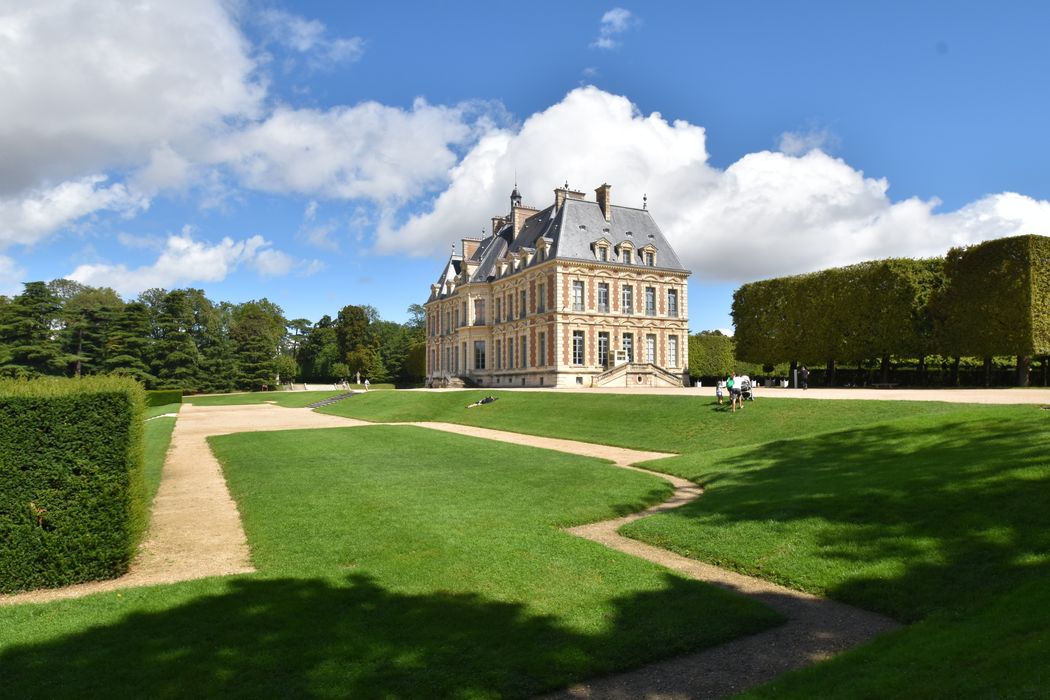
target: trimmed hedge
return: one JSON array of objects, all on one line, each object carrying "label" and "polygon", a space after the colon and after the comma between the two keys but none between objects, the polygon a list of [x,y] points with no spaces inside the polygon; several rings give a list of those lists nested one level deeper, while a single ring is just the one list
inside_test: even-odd
[{"label": "trimmed hedge", "polygon": [[42,379],[30,381],[0,381],[0,552],[0,592],[12,592],[117,577],[125,572],[144,531],[148,515],[143,472],[143,429],[144,391],[132,378],[90,377],[81,379]]},{"label": "trimmed hedge", "polygon": [[166,405],[174,403],[182,403],[183,393],[181,389],[163,389],[161,390],[150,390],[146,391],[146,403],[147,407],[154,407]]}]

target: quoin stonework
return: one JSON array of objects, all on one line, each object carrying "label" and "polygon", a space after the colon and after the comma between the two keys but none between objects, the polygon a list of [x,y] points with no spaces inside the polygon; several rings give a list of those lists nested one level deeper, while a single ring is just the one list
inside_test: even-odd
[{"label": "quoin stonework", "polygon": [[688,308],[687,281],[689,276],[643,203],[642,208],[613,205],[608,183],[597,188],[594,202],[567,185],[554,190],[554,204],[542,210],[524,205],[516,186],[511,194],[509,214],[492,217],[490,237],[463,239],[459,255],[454,250],[427,301],[427,380],[431,386],[682,386],[687,375]]}]

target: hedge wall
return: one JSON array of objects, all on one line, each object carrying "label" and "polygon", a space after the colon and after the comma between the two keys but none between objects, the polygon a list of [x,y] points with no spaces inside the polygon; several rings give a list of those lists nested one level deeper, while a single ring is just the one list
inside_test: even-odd
[{"label": "hedge wall", "polygon": [[166,405],[174,403],[182,403],[183,393],[181,389],[163,389],[161,390],[150,390],[146,391],[146,405],[149,407],[154,407]]},{"label": "hedge wall", "polygon": [[42,379],[30,381],[0,381],[0,552],[0,593],[110,578],[124,574],[144,531],[148,515],[143,477],[142,446],[144,391],[135,380],[115,377],[91,377],[80,379]]}]

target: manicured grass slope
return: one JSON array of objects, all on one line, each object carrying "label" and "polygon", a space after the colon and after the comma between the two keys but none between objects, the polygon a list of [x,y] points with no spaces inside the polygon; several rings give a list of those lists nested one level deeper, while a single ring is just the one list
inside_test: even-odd
[{"label": "manicured grass slope", "polygon": [[946,416],[915,416],[873,426],[730,450],[696,453],[653,463],[649,466],[698,481],[707,489],[702,499],[679,510],[633,523],[624,534],[697,557],[914,622],[938,610],[956,609],[1050,572],[1050,510],[1038,505],[1050,503],[1050,415],[1033,407],[963,407]]},{"label": "manicured grass slope", "polygon": [[271,402],[283,407],[294,408],[301,408],[317,401],[344,393],[340,391],[276,391],[184,397],[184,402],[199,406],[220,406],[257,404]]},{"label": "manicured grass slope", "polygon": [[797,672],[745,695],[749,699],[767,698],[809,700],[815,698],[852,700],[860,698],[879,700],[890,698],[1045,698],[1050,684],[1050,587],[1044,578],[1032,581],[983,605],[966,615],[938,614],[922,622],[816,666]]},{"label": "manicured grass slope", "polygon": [[649,564],[559,532],[554,525],[594,520],[637,508],[667,495],[667,486],[653,477],[615,469],[599,461],[409,428],[377,427],[233,435],[212,439],[244,519],[259,575],[138,590],[46,605],[0,609],[0,663],[8,685],[26,696],[129,694],[156,696],[301,695],[372,697],[522,697],[592,674],[622,668],[758,630],[776,621],[766,610],[725,592],[677,577]]},{"label": "manicured grass slope", "polygon": [[[855,426],[867,425],[909,415],[932,415],[948,413],[958,408],[954,405],[934,402],[824,401],[760,398],[735,414],[716,404],[709,393],[675,396],[496,391],[457,392],[385,392],[356,396],[321,409],[325,413],[379,422],[418,421],[443,421],[634,448],[685,453],[744,444],[752,444]],[[468,405],[488,395],[499,398],[495,403],[468,409]]]}]

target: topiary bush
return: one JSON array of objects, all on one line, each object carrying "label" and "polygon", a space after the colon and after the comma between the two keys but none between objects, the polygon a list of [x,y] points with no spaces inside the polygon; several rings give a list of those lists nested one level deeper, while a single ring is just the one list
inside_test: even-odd
[{"label": "topiary bush", "polygon": [[143,471],[142,444],[144,391],[135,380],[115,377],[91,377],[80,379],[41,379],[29,381],[0,380],[0,553],[0,592],[6,593],[115,577],[124,573],[144,532],[148,517]]},{"label": "topiary bush", "polygon": [[146,390],[146,405],[149,407],[154,407],[166,405],[174,403],[182,403],[183,393],[181,389],[163,389],[159,390]]}]

